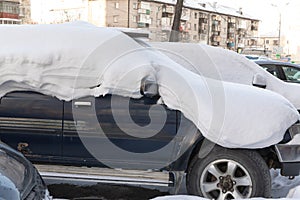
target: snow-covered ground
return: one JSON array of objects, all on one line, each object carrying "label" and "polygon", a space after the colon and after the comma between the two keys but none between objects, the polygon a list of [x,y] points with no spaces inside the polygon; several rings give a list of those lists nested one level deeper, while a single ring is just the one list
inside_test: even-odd
[{"label": "snow-covered ground", "polygon": [[[300,176],[295,177],[294,179],[290,179],[287,177],[281,176],[279,170],[270,170],[271,175],[272,179],[272,199],[276,199],[299,200],[300,198]],[[185,195],[186,191],[183,189],[180,193],[180,195],[173,195],[158,197],[157,197],[152,200],[208,200],[208,199],[200,197]],[[252,200],[262,200],[265,198],[252,198]]]}]

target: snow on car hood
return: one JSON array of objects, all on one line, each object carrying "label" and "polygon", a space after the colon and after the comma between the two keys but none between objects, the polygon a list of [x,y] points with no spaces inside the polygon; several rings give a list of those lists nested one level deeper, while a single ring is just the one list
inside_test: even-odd
[{"label": "snow on car hood", "polygon": [[233,51],[223,49],[219,47],[214,47],[202,44],[180,43],[169,43],[159,42],[157,43],[150,43],[153,47],[158,49],[167,55],[175,61],[190,70],[196,73],[219,80],[221,80],[248,85],[252,85],[254,74],[259,74],[266,78],[267,82],[267,87],[265,88],[280,94],[286,98],[300,111],[300,84],[290,83],[286,83],[275,77],[253,62],[240,55]]},{"label": "snow on car hood", "polygon": [[282,140],[286,130],[300,118],[296,110],[285,98],[272,92],[243,85],[224,82],[201,76],[186,69],[163,54],[150,48],[145,47],[120,32],[105,28],[98,28],[87,24],[75,23],[60,25],[35,25],[13,26],[0,26],[1,36],[0,40],[2,47],[0,51],[0,97],[14,90],[32,90],[57,97],[64,100],[69,100],[90,95],[98,96],[110,93],[137,98],[141,97],[140,91],[141,83],[145,78],[155,80],[158,84],[161,101],[171,109],[179,110],[190,120],[194,123],[206,138],[224,147],[237,148],[261,148],[275,144]]}]

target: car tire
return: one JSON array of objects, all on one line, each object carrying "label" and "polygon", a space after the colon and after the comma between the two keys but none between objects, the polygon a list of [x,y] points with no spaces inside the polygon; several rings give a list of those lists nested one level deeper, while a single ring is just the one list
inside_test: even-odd
[{"label": "car tire", "polygon": [[226,199],[246,198],[255,197],[270,197],[271,191],[271,178],[269,170],[263,158],[254,150],[234,150],[220,147],[216,145],[210,153],[205,158],[201,159],[196,155],[190,163],[187,173],[187,190],[189,194],[201,196],[211,199],[221,200]]}]

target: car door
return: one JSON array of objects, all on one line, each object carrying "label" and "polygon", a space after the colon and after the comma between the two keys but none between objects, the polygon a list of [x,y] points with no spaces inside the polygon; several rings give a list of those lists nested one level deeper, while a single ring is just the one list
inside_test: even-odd
[{"label": "car door", "polygon": [[[93,161],[117,168],[129,168],[150,169],[157,165],[164,166],[170,161],[172,156],[174,147],[177,128],[176,120],[177,116],[177,111],[172,111],[162,107],[156,108],[158,98],[143,97],[139,99],[128,98],[115,95],[107,95],[104,97],[90,97],[78,99],[71,102],[66,102],[64,108],[64,120],[63,143],[63,154],[66,159],[73,159],[78,161],[87,165],[96,165]],[[161,117],[161,112],[165,112],[166,121],[161,125],[161,121],[152,119]],[[158,154],[152,154],[152,153],[166,147],[165,152]],[[150,132],[155,132],[158,127],[158,133],[149,137]],[[152,120],[149,116],[149,109],[151,108]]]},{"label": "car door", "polygon": [[25,154],[31,161],[47,161],[49,162],[59,160],[61,156],[62,134],[62,120],[63,102],[57,99],[58,98],[48,96],[33,92],[12,92],[1,98],[0,109],[0,137],[2,141]]}]

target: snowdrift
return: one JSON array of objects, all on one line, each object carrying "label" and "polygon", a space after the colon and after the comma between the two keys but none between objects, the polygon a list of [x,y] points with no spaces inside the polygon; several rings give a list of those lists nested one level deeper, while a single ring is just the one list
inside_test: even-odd
[{"label": "snowdrift", "polygon": [[[141,83],[145,78],[155,80],[159,87],[160,101],[170,108],[179,110],[190,120],[194,123],[206,138],[224,147],[237,148],[260,148],[270,146],[281,141],[286,130],[299,119],[298,112],[291,103],[281,96],[272,92],[243,85],[224,82],[201,76],[186,69],[163,54],[150,48],[144,46],[118,31],[105,28],[98,28],[88,24],[76,23],[59,25],[35,25],[13,26],[0,26],[0,41],[1,45],[0,54],[0,97],[11,91],[31,90],[54,96],[60,99],[68,101],[73,99],[90,95],[97,97],[108,93],[137,98],[141,97],[140,91]],[[216,50],[216,56],[223,52]],[[208,63],[214,66],[216,63]]]}]

